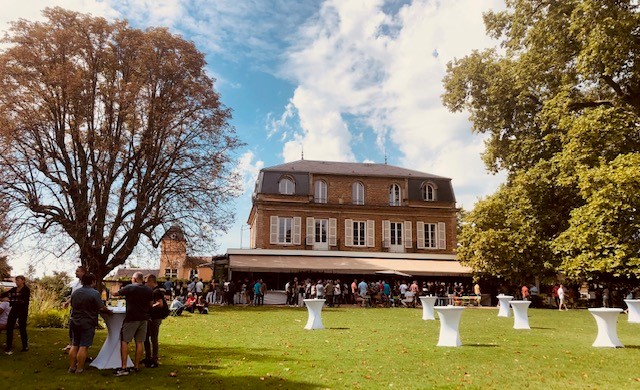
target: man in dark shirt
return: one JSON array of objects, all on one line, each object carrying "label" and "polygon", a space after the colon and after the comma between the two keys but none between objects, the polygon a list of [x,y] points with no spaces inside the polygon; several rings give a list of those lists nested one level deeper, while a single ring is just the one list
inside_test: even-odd
[{"label": "man in dark shirt", "polygon": [[82,286],[73,292],[70,299],[72,310],[69,323],[71,336],[71,348],[69,352],[69,360],[70,364],[68,373],[83,373],[88,349],[92,344],[95,333],[95,329],[98,323],[98,313],[101,312],[111,314],[102,301],[99,293],[95,288],[96,277],[90,273],[86,273],[81,278]]},{"label": "man in dark shirt", "polygon": [[156,275],[150,274],[145,277],[146,286],[152,289],[153,295],[153,305],[150,311],[150,318],[147,330],[147,336],[144,343],[145,351],[145,358],[143,362],[147,367],[152,368],[158,367],[158,345],[159,329],[167,309],[167,304],[164,298],[164,292],[157,283]]},{"label": "man in dark shirt", "polygon": [[10,302],[11,310],[8,317],[7,324],[7,340],[5,354],[10,355],[14,352],[12,350],[13,340],[13,332],[17,320],[19,327],[22,344],[22,352],[28,351],[28,338],[26,329],[28,314],[28,308],[30,300],[30,289],[26,284],[26,280],[24,276],[20,275],[15,278],[16,286],[0,296],[3,298],[8,297]]},{"label": "man in dark shirt", "polygon": [[115,373],[116,376],[128,375],[129,371],[127,367],[128,349],[128,345],[134,338],[136,342],[134,365],[134,371],[139,371],[139,365],[143,351],[143,344],[146,337],[148,322],[150,318],[150,311],[152,304],[152,290],[143,284],[143,274],[140,272],[135,272],[132,278],[132,283],[124,287],[117,292],[114,296],[124,296],[126,300],[126,312],[124,322],[120,333],[121,341],[121,368],[117,369]]}]

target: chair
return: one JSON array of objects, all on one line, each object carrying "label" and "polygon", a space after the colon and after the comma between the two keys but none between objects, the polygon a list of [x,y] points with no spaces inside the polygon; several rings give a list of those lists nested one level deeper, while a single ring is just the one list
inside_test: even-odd
[{"label": "chair", "polygon": [[401,301],[404,307],[415,307],[415,300],[414,293],[412,292],[407,291],[405,294],[405,296]]}]

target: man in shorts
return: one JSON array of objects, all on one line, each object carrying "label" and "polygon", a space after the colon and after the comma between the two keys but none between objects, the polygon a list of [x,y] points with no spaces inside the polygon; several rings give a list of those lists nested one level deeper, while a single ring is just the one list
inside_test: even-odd
[{"label": "man in shorts", "polygon": [[71,336],[71,347],[69,351],[69,367],[68,372],[78,374],[83,373],[88,349],[92,344],[95,333],[95,329],[98,323],[98,313],[101,312],[111,314],[102,301],[99,293],[95,288],[96,277],[90,273],[85,273],[81,279],[82,286],[73,292],[70,300],[72,309],[71,315],[69,323]]},{"label": "man in shorts", "polygon": [[126,301],[126,312],[124,321],[120,332],[121,346],[121,368],[116,369],[115,374],[117,376],[129,375],[129,369],[127,368],[128,350],[128,345],[134,338],[136,343],[133,372],[138,372],[140,363],[144,349],[144,342],[146,338],[148,323],[150,316],[150,310],[152,306],[152,289],[143,284],[144,275],[140,272],[135,272],[132,278],[132,283],[124,287],[117,292],[114,296],[124,296]]}]

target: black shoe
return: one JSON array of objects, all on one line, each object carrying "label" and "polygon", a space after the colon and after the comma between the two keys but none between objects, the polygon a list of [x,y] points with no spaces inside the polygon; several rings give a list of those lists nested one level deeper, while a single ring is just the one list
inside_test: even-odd
[{"label": "black shoe", "polygon": [[25,347],[21,349],[21,352],[25,352],[29,351],[29,348],[27,347]]},{"label": "black shoe", "polygon": [[149,368],[156,368],[160,365],[155,361],[152,361],[151,363],[146,366]]},{"label": "black shoe", "polygon": [[139,373],[140,371],[140,369],[135,367],[131,367],[130,369],[129,367],[129,371],[132,373]]},{"label": "black shoe", "polygon": [[126,368],[119,368],[115,370],[114,373],[115,376],[124,376],[129,375],[129,370]]}]

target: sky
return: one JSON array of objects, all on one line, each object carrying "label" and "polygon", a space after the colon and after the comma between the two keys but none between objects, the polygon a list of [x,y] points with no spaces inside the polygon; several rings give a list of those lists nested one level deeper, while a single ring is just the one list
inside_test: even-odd
[{"label": "sky", "polygon": [[[0,15],[0,31],[6,31],[9,22],[21,18],[32,20],[42,19],[41,10],[52,5],[114,20],[125,19],[136,28],[165,27],[191,41],[206,55],[208,73],[217,80],[215,86],[223,103],[234,111],[231,123],[246,146],[237,153],[238,169],[242,176],[244,192],[235,202],[236,221],[226,232],[213,237],[219,245],[218,253],[225,253],[227,248],[247,247],[249,233],[245,226],[251,206],[251,195],[259,169],[301,159],[316,160],[385,163],[451,178],[459,207],[470,210],[478,199],[493,193],[505,176],[488,174],[480,157],[484,147],[484,136],[472,133],[467,113],[451,113],[441,103],[447,63],[468,54],[473,50],[496,46],[497,42],[485,36],[482,12],[504,9],[504,1],[490,0],[117,0],[0,0],[3,11]],[[67,261],[43,261],[41,255],[31,257],[27,249],[19,256],[9,256],[15,274],[25,272],[28,263],[35,264],[40,275],[56,269],[74,269]],[[151,255],[144,260],[138,259],[135,265],[157,267],[158,258]]]}]

